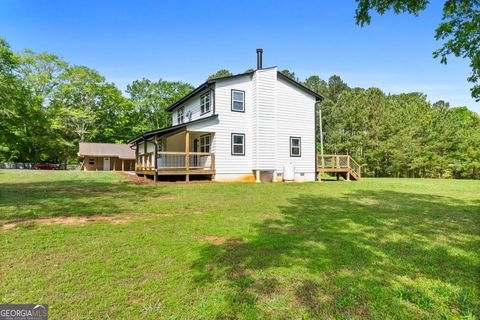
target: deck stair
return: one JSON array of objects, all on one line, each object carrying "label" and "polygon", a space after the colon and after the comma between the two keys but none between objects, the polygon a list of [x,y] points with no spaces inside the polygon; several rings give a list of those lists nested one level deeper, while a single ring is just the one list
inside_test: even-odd
[{"label": "deck stair", "polygon": [[325,155],[317,154],[317,172],[320,180],[322,173],[330,173],[334,174],[338,177],[341,176],[348,181],[352,180],[356,181],[360,180],[361,176],[361,166],[349,155]]}]

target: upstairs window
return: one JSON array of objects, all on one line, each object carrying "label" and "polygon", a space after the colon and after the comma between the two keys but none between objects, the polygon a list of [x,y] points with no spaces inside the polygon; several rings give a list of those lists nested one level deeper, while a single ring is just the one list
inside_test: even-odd
[{"label": "upstairs window", "polygon": [[244,156],[245,154],[245,134],[237,133],[232,133],[231,138],[231,154],[233,155],[237,155]]},{"label": "upstairs window", "polygon": [[231,109],[232,111],[241,112],[245,112],[245,93],[244,91],[236,90],[232,90],[231,95]]},{"label": "upstairs window", "polygon": [[290,156],[293,157],[301,157],[301,138],[299,137],[290,137]]},{"label": "upstairs window", "polygon": [[180,124],[184,123],[184,107],[182,107],[178,109],[177,114],[177,123]]},{"label": "upstairs window", "polygon": [[211,108],[211,93],[210,91],[200,96],[200,104],[201,114],[207,113],[210,112]]},{"label": "upstairs window", "polygon": [[201,136],[200,137],[200,152],[209,153],[210,151],[210,141],[211,139],[210,134],[205,135]]}]

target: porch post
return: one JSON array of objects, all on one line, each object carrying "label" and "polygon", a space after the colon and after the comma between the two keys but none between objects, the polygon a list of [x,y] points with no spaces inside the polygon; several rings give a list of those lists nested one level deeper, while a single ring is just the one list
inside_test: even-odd
[{"label": "porch post", "polygon": [[121,171],[123,172],[124,170],[125,172],[124,167],[124,159],[122,159]]},{"label": "porch post", "polygon": [[116,158],[114,158],[113,161],[113,171],[116,171]]},{"label": "porch post", "polygon": [[147,142],[144,138],[144,147],[143,162],[143,167],[144,167],[143,169],[144,171],[147,163],[147,157],[146,159],[147,153]]},{"label": "porch post", "polygon": [[157,135],[156,133],[154,136],[154,151],[153,158],[155,171],[154,174],[154,182],[157,182],[158,178],[157,158],[158,154]]},{"label": "porch post", "polygon": [[135,171],[137,171],[138,157],[138,141],[136,142],[135,151],[135,162],[134,167]]},{"label": "porch post", "polygon": [[188,183],[190,178],[189,175],[189,165],[190,167],[189,160],[189,151],[190,147],[189,140],[189,131],[186,131],[185,134],[185,151],[186,153],[185,158],[186,176],[186,180]]}]

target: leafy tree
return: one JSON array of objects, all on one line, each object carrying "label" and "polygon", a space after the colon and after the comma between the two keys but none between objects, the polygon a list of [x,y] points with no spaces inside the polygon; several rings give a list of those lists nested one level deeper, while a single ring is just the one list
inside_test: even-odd
[{"label": "leafy tree", "polygon": [[336,75],[334,75],[329,78],[328,83],[328,89],[327,98],[334,102],[336,102],[340,94],[344,91],[349,89],[348,85],[342,80],[340,76]]},{"label": "leafy tree", "polygon": [[9,161],[16,160],[19,156],[19,150],[12,144],[16,144],[19,134],[18,128],[21,120],[20,115],[20,110],[24,107],[26,98],[24,94],[28,94],[24,88],[22,83],[15,73],[16,68],[18,68],[18,59],[11,50],[9,45],[4,38],[0,38],[0,117],[3,119],[0,122],[0,161]]},{"label": "leafy tree", "polygon": [[233,75],[230,71],[225,69],[221,69],[208,77],[208,80],[224,77],[231,76]]},{"label": "leafy tree", "polygon": [[[441,63],[447,63],[447,56],[452,55],[469,59],[472,72],[468,80],[473,86],[471,89],[472,96],[476,101],[480,101],[480,0],[446,0],[444,4],[442,21],[435,32],[435,40],[446,40],[440,49],[434,52],[434,57],[441,57]],[[406,12],[417,15],[418,13],[426,8],[429,2],[428,0],[355,0],[359,3],[356,12],[356,23],[362,26],[371,22],[370,10],[383,14],[389,10],[393,9],[396,14]]]},{"label": "leafy tree", "polygon": [[322,80],[319,76],[313,75],[309,77],[302,84],[311,90],[323,96],[324,97],[326,97],[328,93],[328,85],[326,81]]},{"label": "leafy tree", "polygon": [[286,69],[282,70],[280,72],[291,79],[297,81],[299,81],[299,79],[300,78],[296,77],[295,73],[290,71]]},{"label": "leafy tree", "polygon": [[165,110],[176,101],[194,89],[191,85],[181,82],[172,82],[161,80],[154,82],[145,78],[141,80],[137,80],[127,86],[127,90],[134,107],[133,120],[135,118],[133,132],[134,135],[147,131],[165,127],[171,125],[171,114]]}]

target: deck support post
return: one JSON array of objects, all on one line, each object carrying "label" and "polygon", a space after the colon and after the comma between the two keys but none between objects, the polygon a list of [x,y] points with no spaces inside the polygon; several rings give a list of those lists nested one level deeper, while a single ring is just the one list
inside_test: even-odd
[{"label": "deck support post", "polygon": [[146,160],[147,152],[147,142],[144,138],[144,151],[142,159],[143,159],[143,169],[144,171],[147,164],[147,158]]},{"label": "deck support post", "polygon": [[138,140],[135,144],[135,157],[134,170],[137,171],[138,159]]},{"label": "deck support post", "polygon": [[122,159],[121,170],[122,172],[126,170],[123,169],[125,169],[124,164],[124,159]]},{"label": "deck support post", "polygon": [[261,182],[260,177],[260,170],[256,170],[255,175],[256,179],[256,183],[260,183]]},{"label": "deck support post", "polygon": [[114,157],[113,162],[113,171],[116,171],[116,160]]},{"label": "deck support post", "polygon": [[213,175],[212,173],[211,180],[214,181],[215,181],[216,176],[215,169],[215,153],[211,153],[211,164],[210,168],[214,173]]},{"label": "deck support post", "polygon": [[346,180],[349,181],[350,181],[350,172],[347,172],[346,176]]},{"label": "deck support post", "polygon": [[190,165],[189,163],[190,157],[189,158],[190,142],[189,144],[190,140],[189,131],[186,131],[185,134],[185,154],[186,152],[185,158],[186,176],[185,180],[188,182],[190,181],[189,169]]}]

